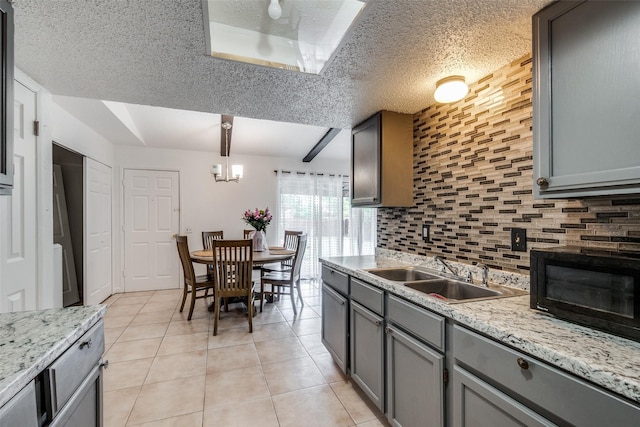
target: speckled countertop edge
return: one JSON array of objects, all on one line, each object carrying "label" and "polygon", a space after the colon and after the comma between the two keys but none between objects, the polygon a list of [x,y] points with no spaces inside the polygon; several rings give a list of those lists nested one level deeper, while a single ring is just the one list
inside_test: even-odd
[{"label": "speckled countertop edge", "polygon": [[529,296],[523,296],[455,304],[449,304],[427,296],[397,283],[383,279],[363,270],[416,264],[425,265],[418,259],[409,259],[398,256],[387,258],[380,256],[322,258],[321,263],[372,284],[458,322],[508,345],[634,401],[640,402],[640,343],[560,320],[529,308]]},{"label": "speckled countertop edge", "polygon": [[72,344],[93,325],[103,317],[106,311],[106,306],[98,305],[92,306],[76,307],[0,314],[0,408],[57,358]]}]

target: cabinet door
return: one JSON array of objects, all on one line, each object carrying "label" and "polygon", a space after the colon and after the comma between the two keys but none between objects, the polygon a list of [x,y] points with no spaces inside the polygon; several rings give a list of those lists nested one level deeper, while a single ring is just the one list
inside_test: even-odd
[{"label": "cabinet door", "polygon": [[396,427],[444,426],[444,383],[443,379],[444,367],[444,356],[429,347],[392,326],[386,328],[387,338],[387,415],[391,424]]},{"label": "cabinet door", "polygon": [[339,294],[324,283],[321,291],[323,292],[322,303],[322,342],[330,353],[336,363],[344,373],[346,373],[348,357],[347,351],[348,347],[348,300]]},{"label": "cabinet door", "polygon": [[0,427],[8,427],[12,426],[21,427],[36,427],[39,425],[38,420],[38,416],[36,402],[36,394],[33,381],[32,381],[8,402],[0,408]]},{"label": "cabinet door", "polygon": [[528,408],[458,366],[455,366],[453,376],[454,395],[453,400],[453,427],[481,427],[490,426],[494,427],[549,426],[555,425]]},{"label": "cabinet door", "polygon": [[378,408],[384,411],[384,341],[383,318],[379,316],[352,300],[350,312],[350,330],[351,374],[352,378],[369,397]]},{"label": "cabinet door", "polygon": [[534,153],[534,189],[536,197],[570,197],[605,194],[635,193],[640,187],[640,161],[637,136],[640,132],[640,122],[636,119],[640,103],[640,87],[632,76],[640,75],[640,55],[637,49],[637,41],[640,37],[640,2],[567,2],[556,3],[536,14],[533,21],[534,104],[533,119]]},{"label": "cabinet door", "polygon": [[380,114],[375,115],[352,130],[352,205],[354,206],[379,204],[381,200],[380,189]]}]

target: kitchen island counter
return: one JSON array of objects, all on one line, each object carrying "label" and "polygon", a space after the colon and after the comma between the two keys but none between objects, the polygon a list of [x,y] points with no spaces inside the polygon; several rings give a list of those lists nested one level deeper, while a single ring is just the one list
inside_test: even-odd
[{"label": "kitchen island counter", "polygon": [[[529,295],[522,296],[451,304],[406,287],[401,283],[384,279],[365,271],[371,269],[416,265],[418,258],[413,256],[404,258],[401,254],[393,257],[373,256],[330,257],[321,259],[322,264],[362,280],[455,321],[460,324],[482,333],[500,342],[537,358],[636,402],[640,402],[640,343],[561,320],[529,308]],[[514,283],[519,281],[505,276],[502,284]],[[500,278],[500,272],[493,275]]]},{"label": "kitchen island counter", "polygon": [[97,305],[96,306],[74,307],[36,311],[30,311],[0,314],[0,408],[42,371],[65,351],[71,345],[104,316],[107,306]]}]

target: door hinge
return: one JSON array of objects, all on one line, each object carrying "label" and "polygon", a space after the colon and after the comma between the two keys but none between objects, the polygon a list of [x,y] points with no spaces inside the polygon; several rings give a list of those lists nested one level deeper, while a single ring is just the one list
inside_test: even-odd
[{"label": "door hinge", "polygon": [[125,272],[125,270],[123,270],[122,273],[122,277],[125,278],[126,277]]},{"label": "door hinge", "polygon": [[447,368],[444,368],[443,375],[443,382],[445,385],[448,384],[449,380],[449,373]]},{"label": "door hinge", "polygon": [[33,123],[33,132],[35,136],[39,136],[39,121],[37,120],[36,119]]}]

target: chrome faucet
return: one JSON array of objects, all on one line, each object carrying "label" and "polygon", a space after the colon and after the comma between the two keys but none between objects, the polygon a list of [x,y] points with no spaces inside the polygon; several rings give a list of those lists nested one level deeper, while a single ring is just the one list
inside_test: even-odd
[{"label": "chrome faucet", "polygon": [[439,262],[441,263],[443,267],[443,272],[445,268],[455,276],[458,276],[458,271],[447,263],[442,257],[436,255],[436,256],[433,257],[434,261]]},{"label": "chrome faucet", "polygon": [[489,267],[481,263],[477,263],[476,266],[477,267],[482,269],[482,280],[481,285],[487,287],[488,285],[488,281]]}]

